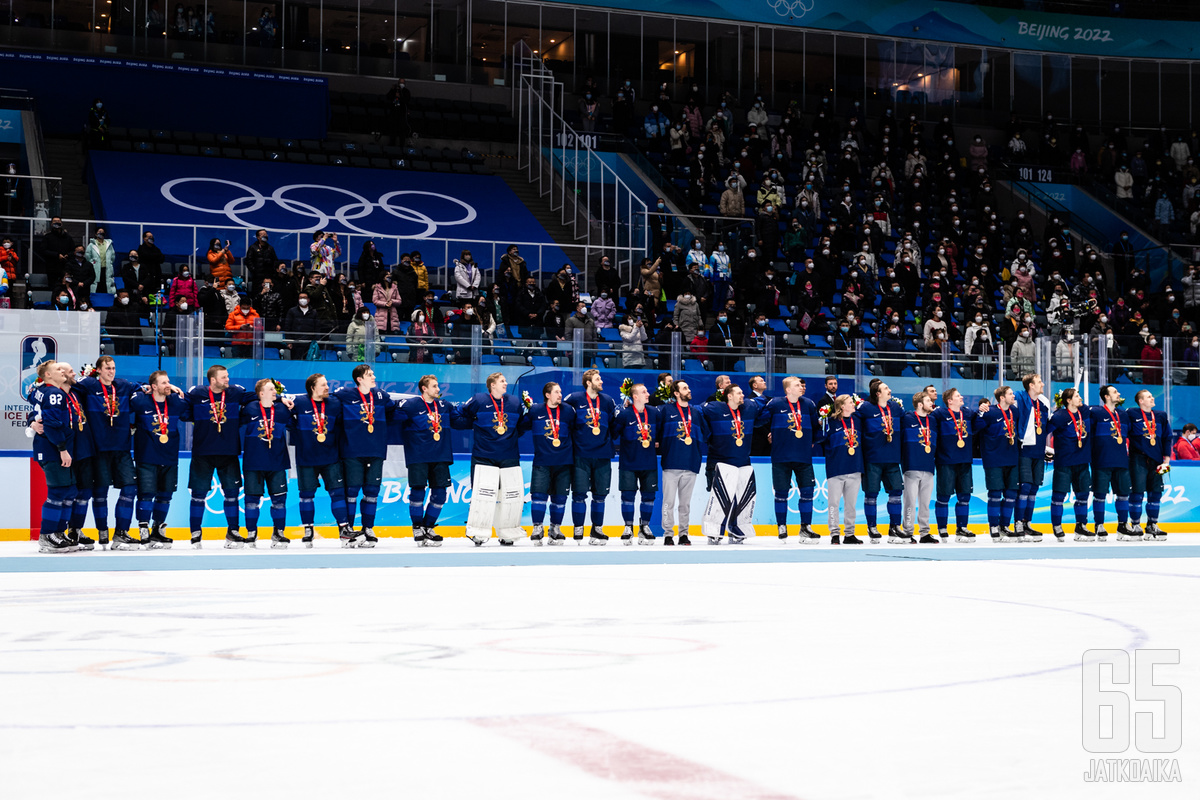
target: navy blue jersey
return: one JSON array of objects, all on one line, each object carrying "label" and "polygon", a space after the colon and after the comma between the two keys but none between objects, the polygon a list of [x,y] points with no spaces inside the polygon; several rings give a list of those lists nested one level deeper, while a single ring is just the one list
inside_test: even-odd
[{"label": "navy blue jersey", "polygon": [[129,452],[131,448],[130,434],[132,421],[130,403],[132,396],[141,391],[141,386],[117,377],[111,387],[106,387],[96,378],[86,378],[76,384],[85,399],[84,411],[89,423],[93,425],[93,440],[97,452]]},{"label": "navy blue jersey", "polygon": [[[130,400],[136,430],[134,444],[135,455],[138,463],[171,466],[178,464],[180,449],[182,423],[190,420],[190,406],[184,398],[174,393],[169,394],[165,402],[157,402],[151,394],[139,393]],[[160,440],[164,434],[167,438],[165,442]]]},{"label": "navy blue jersey", "polygon": [[864,456],[864,463],[880,464],[901,463],[901,438],[898,434],[904,411],[897,401],[892,400],[882,407],[870,402],[863,402],[856,410],[862,433]]},{"label": "navy blue jersey", "polygon": [[255,393],[239,385],[232,384],[222,393],[213,392],[208,384],[192,387],[185,395],[190,406],[193,425],[192,454],[203,456],[238,456],[242,450],[239,435],[239,417],[242,406],[256,399]]},{"label": "navy blue jersey", "polygon": [[450,433],[453,418],[459,414],[457,407],[441,398],[427,404],[421,397],[407,399],[397,407],[394,418],[395,425],[400,429],[406,464],[425,463],[449,463],[453,461]]},{"label": "navy blue jersey", "polygon": [[1093,465],[1097,467],[1110,468],[1128,468],[1129,452],[1129,421],[1124,412],[1118,408],[1110,411],[1105,405],[1087,407],[1087,412],[1091,421],[1091,429],[1093,440]]},{"label": "navy blue jersey", "polygon": [[[820,431],[820,422],[815,404],[804,396],[800,397],[797,403],[791,404],[785,396],[775,398],[766,403],[764,410],[771,435],[771,460],[775,463],[812,463],[814,441]],[[797,432],[803,435],[797,437]]]},{"label": "navy blue jersey", "polygon": [[574,441],[576,455],[587,458],[612,458],[613,448],[610,432],[610,427],[617,412],[617,403],[609,396],[601,392],[596,399],[591,399],[585,390],[568,395],[563,402],[576,410]]},{"label": "navy blue jersey", "polygon": [[563,403],[551,410],[545,403],[532,406],[521,419],[519,425],[519,435],[527,431],[532,433],[534,450],[533,461],[534,466],[558,466],[572,464],[574,460],[573,438],[576,413],[574,408]]},{"label": "navy blue jersey", "polygon": [[387,454],[388,434],[388,423],[399,405],[388,394],[377,388],[361,393],[355,386],[339,389],[334,395],[341,403],[341,424],[339,430],[339,446],[343,458],[385,458]]},{"label": "navy blue jersey", "polygon": [[981,458],[984,468],[1017,466],[1020,448],[1018,426],[1018,409],[1014,406],[1002,411],[998,403],[991,406],[988,411],[977,417],[977,434],[980,440]]},{"label": "navy blue jersey", "polygon": [[709,428],[709,456],[717,462],[738,466],[746,466],[750,464],[751,441],[754,427],[765,427],[769,420],[767,413],[762,413],[763,407],[755,402],[744,403],[738,410],[731,410],[727,402],[718,400],[706,403],[703,408]]},{"label": "navy blue jersey", "polygon": [[295,449],[295,460],[298,467],[317,467],[337,463],[341,457],[339,446],[341,419],[341,402],[335,397],[330,396],[326,400],[315,402],[306,395],[294,401],[289,428],[291,441]]},{"label": "navy blue jersey", "polygon": [[976,413],[963,408],[958,412],[952,412],[944,406],[935,409],[930,416],[937,428],[936,464],[952,464],[971,463],[973,456],[973,426]]},{"label": "navy blue jersey", "polygon": [[[72,386],[67,392],[66,400],[71,414],[74,434],[71,450],[72,459],[77,460],[91,457],[96,453],[88,418],[84,409],[85,403],[84,395],[76,386]],[[27,401],[35,407],[34,418],[40,414],[40,407],[39,391],[48,385],[40,383],[34,383],[26,397]]]},{"label": "navy blue jersey", "polygon": [[256,400],[241,407],[240,420],[243,439],[243,467],[245,471],[277,471],[291,469],[286,437],[287,429],[291,422],[292,414],[283,402],[278,400],[266,409]]},{"label": "navy blue jersey", "polygon": [[849,417],[835,416],[827,419],[823,422],[825,445],[825,454],[826,477],[830,478],[848,474],[861,473],[864,468],[861,427],[858,417],[853,414]]},{"label": "navy blue jersey", "polygon": [[1053,438],[1054,453],[1054,462],[1056,466],[1073,466],[1083,464],[1090,464],[1092,452],[1091,422],[1086,407],[1082,407],[1072,415],[1066,408],[1059,409],[1050,418],[1049,433]]},{"label": "navy blue jersey", "polygon": [[657,435],[660,445],[661,465],[663,470],[681,470],[698,473],[701,467],[703,443],[709,438],[709,430],[706,418],[702,407],[690,405],[684,407],[672,402],[659,407],[660,413],[658,419],[659,428]]},{"label": "navy blue jersey", "polygon": [[1139,407],[1126,412],[1131,449],[1131,453],[1139,453],[1160,464],[1170,457],[1172,435],[1168,418],[1164,412],[1152,410],[1144,413]]},{"label": "navy blue jersey", "polygon": [[66,393],[50,385],[43,385],[34,389],[30,395],[36,411],[40,416],[44,432],[35,436],[33,444],[34,459],[41,463],[60,463],[60,452],[66,451],[74,457],[74,439],[79,427],[79,418],[68,398]]},{"label": "navy blue jersey", "polygon": [[914,411],[905,414],[901,423],[902,443],[901,462],[903,471],[935,472],[935,452],[937,448],[938,428],[931,415],[921,416]]},{"label": "navy blue jersey", "polygon": [[630,471],[657,470],[657,459],[656,438],[659,427],[659,408],[647,406],[639,413],[632,405],[619,411],[613,422],[613,438],[618,444],[619,469]]},{"label": "navy blue jersey", "polygon": [[1051,415],[1050,404],[1043,395],[1035,401],[1026,391],[1016,392],[1018,416],[1018,439],[1021,446],[1020,455],[1027,458],[1043,458],[1047,439],[1049,435],[1049,422]]},{"label": "navy blue jersey", "polygon": [[498,461],[519,459],[518,426],[522,413],[522,402],[515,396],[508,394],[497,400],[488,393],[478,393],[460,407],[460,416],[452,422],[455,428],[473,430],[472,457]]}]

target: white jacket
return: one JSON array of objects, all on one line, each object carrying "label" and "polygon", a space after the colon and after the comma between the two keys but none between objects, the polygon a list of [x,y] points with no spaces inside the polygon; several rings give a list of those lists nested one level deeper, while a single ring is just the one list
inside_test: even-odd
[{"label": "white jacket", "polygon": [[454,275],[456,284],[455,295],[456,299],[468,299],[477,296],[482,279],[482,272],[473,260],[469,264],[456,259],[454,261],[455,266]]}]

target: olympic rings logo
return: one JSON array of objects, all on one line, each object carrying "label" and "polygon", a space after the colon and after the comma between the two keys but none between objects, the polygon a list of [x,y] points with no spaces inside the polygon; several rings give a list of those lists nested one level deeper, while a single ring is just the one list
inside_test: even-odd
[{"label": "olympic rings logo", "polygon": [[812,10],[815,6],[815,0],[812,0],[806,4],[803,0],[767,0],[768,4],[781,16],[791,16],[797,18],[803,17],[808,12]]},{"label": "olympic rings logo", "polygon": [[[439,193],[417,190],[398,190],[385,193],[375,203],[350,190],[334,186],[311,184],[293,184],[281,186],[273,191],[269,197],[249,186],[230,180],[205,177],[188,177],[171,180],[162,185],[161,193],[168,201],[182,208],[202,213],[223,215],[236,225],[249,229],[265,227],[243,218],[265,207],[269,201],[282,210],[308,218],[310,223],[298,228],[286,230],[271,228],[284,233],[299,233],[330,228],[330,223],[336,220],[341,231],[355,233],[370,237],[380,237],[401,235],[405,238],[423,239],[433,236],[440,226],[454,226],[467,224],[477,219],[477,212],[472,206],[455,197]],[[176,187],[194,182],[217,184],[238,190],[243,194],[230,200],[221,208],[210,208],[189,203],[175,196]],[[418,210],[393,204],[394,200],[404,196],[424,196],[456,205],[464,211],[459,219],[437,220]],[[339,194],[352,199],[330,215],[310,203],[287,197],[290,192],[310,190]],[[355,221],[372,215],[377,209],[407,224],[418,226],[418,232],[399,233],[369,230],[356,225]]]}]

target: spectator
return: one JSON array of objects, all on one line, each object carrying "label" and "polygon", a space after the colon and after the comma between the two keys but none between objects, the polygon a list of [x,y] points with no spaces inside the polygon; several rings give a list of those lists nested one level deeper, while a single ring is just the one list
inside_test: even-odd
[{"label": "spectator", "polygon": [[645,366],[644,343],[648,337],[642,318],[632,314],[627,316],[618,328],[623,343],[622,348],[622,365],[627,368],[640,368]]},{"label": "spectator", "polygon": [[542,318],[542,326],[545,338],[560,341],[565,341],[565,325],[566,317],[563,312],[563,308],[560,302],[556,299],[548,301],[548,307]]},{"label": "spectator", "polygon": [[505,254],[501,257],[500,266],[501,274],[506,269],[511,270],[512,275],[518,285],[523,285],[528,271],[527,263],[519,253],[519,246],[515,244],[510,244],[507,249]]},{"label": "spectator", "polygon": [[1116,186],[1116,195],[1119,200],[1131,200],[1133,196],[1134,176],[1130,173],[1128,165],[1122,164],[1114,175],[1114,182]]},{"label": "spectator", "polygon": [[1161,385],[1163,378],[1163,352],[1159,346],[1157,337],[1151,334],[1143,346],[1141,351],[1142,383],[1146,385]]},{"label": "spectator", "polygon": [[334,276],[335,268],[334,264],[335,258],[341,256],[341,251],[337,233],[326,233],[322,231],[316,231],[313,235],[313,241],[310,247],[310,265],[313,273],[319,273],[330,279]]},{"label": "spectator", "polygon": [[1195,424],[1188,423],[1183,426],[1181,434],[1174,444],[1172,457],[1176,460],[1200,460],[1200,445],[1195,441],[1200,434]]},{"label": "spectator", "polygon": [[891,377],[899,376],[906,365],[903,353],[906,343],[902,335],[901,329],[898,323],[890,321],[882,336],[879,337],[876,344],[877,348],[882,354],[880,361],[884,375]]},{"label": "spectator", "polygon": [[71,289],[65,282],[68,279],[64,276],[64,281],[53,294],[52,301],[52,309],[60,311],[71,310],[75,310],[76,306],[75,298]]},{"label": "spectator", "polygon": [[600,264],[600,268],[596,273],[594,280],[596,294],[601,294],[607,291],[610,297],[615,303],[621,299],[623,283],[619,273],[613,266],[611,260],[608,256],[602,256]]},{"label": "spectator", "polygon": [[434,302],[434,293],[430,290],[426,290],[424,293],[423,303],[415,308],[411,316],[411,321],[417,322],[418,312],[424,315],[425,322],[430,325],[435,335],[440,337],[444,323],[444,319],[440,308]]},{"label": "spectator", "polygon": [[711,289],[707,291],[694,291],[698,299],[702,301],[706,298],[711,298],[714,309],[724,306],[729,296],[732,273],[730,258],[724,243],[719,243],[708,258],[706,267],[702,265],[699,273],[710,285]]},{"label": "spectator", "polygon": [[109,335],[113,337],[115,355],[137,355],[141,336],[141,321],[139,311],[128,290],[123,288],[118,291],[113,305],[106,313],[105,328]]},{"label": "spectator", "polygon": [[981,136],[976,135],[972,144],[969,149],[970,165],[972,170],[986,169],[988,161],[988,148]]},{"label": "spectator", "polygon": [[228,317],[225,323],[226,330],[234,332],[232,339],[235,356],[245,358],[250,357],[253,340],[254,321],[260,319],[258,314],[253,308],[249,296],[242,295]]},{"label": "spectator", "polygon": [[260,229],[255,232],[255,240],[248,248],[244,261],[244,265],[249,272],[251,282],[250,287],[252,291],[257,290],[263,280],[272,274],[279,261],[279,257],[270,242],[268,232],[264,229]]},{"label": "spectator", "polygon": [[371,291],[374,286],[382,282],[384,276],[388,271],[383,258],[373,241],[368,240],[363,243],[363,247],[357,265],[358,277],[362,291]]},{"label": "spectator", "polygon": [[135,308],[147,310],[157,290],[148,283],[147,271],[140,261],[140,255],[136,249],[128,253],[128,260],[121,273],[123,286],[129,293]]},{"label": "spectator", "polygon": [[418,251],[414,250],[411,254],[410,263],[417,280],[417,295],[426,291],[430,288],[428,268],[423,259],[422,254]]},{"label": "spectator", "polygon": [[732,180],[726,182],[726,187],[719,200],[719,211],[722,216],[734,218],[744,217],[745,211],[745,197],[737,183]]},{"label": "spectator", "polygon": [[474,301],[467,300],[458,314],[452,317],[450,321],[452,340],[457,346],[454,352],[454,363],[472,363],[472,348],[473,330],[479,328],[482,342],[482,324],[474,306]]},{"label": "spectator", "polygon": [[198,287],[189,267],[185,265],[176,278],[171,283],[168,301],[172,306],[176,306],[181,298],[187,301],[194,311],[198,306]]},{"label": "spectator", "polygon": [[459,259],[454,260],[455,298],[460,305],[467,300],[476,301],[479,296],[479,291],[482,281],[482,272],[474,261],[470,251],[464,249],[461,253]]},{"label": "spectator", "polygon": [[431,345],[440,344],[440,338],[434,322],[428,312],[429,306],[417,306],[413,313],[413,323],[409,330],[407,338],[409,343],[418,345],[410,349],[409,360],[413,363],[424,363],[431,360]]},{"label": "spectator", "polygon": [[86,259],[84,247],[80,245],[75,248],[73,260],[69,263],[67,271],[64,277],[71,286],[73,298],[73,305],[78,302],[90,300],[91,288],[96,282],[96,271],[91,262]]},{"label": "spectator", "polygon": [[225,306],[226,314],[232,314],[240,303],[240,298],[236,283],[233,279],[227,279],[221,286],[220,296]]},{"label": "spectator", "polygon": [[147,288],[144,294],[149,295],[156,294],[163,286],[164,278],[162,268],[165,258],[162,252],[155,244],[155,237],[153,231],[146,231],[143,235],[142,243],[138,246],[137,251],[144,274],[142,278],[143,285]]},{"label": "spectator", "polygon": [[597,299],[593,302],[590,313],[597,330],[602,330],[608,328],[612,328],[615,316],[616,306],[608,291],[602,291]]},{"label": "spectator", "polygon": [[19,273],[18,270],[20,259],[19,255],[15,249],[12,237],[6,235],[0,238],[0,266],[6,274],[7,281],[10,283],[15,282]]},{"label": "spectator", "polygon": [[1054,375],[1054,380],[1070,382],[1074,381],[1078,344],[1075,340],[1074,333],[1068,329],[1055,347],[1054,364],[1055,368]]},{"label": "spectator", "polygon": [[98,227],[85,252],[85,257],[95,271],[95,275],[89,291],[110,294],[115,292],[115,275],[113,267],[115,255],[112,243],[106,236],[106,230],[102,227]]},{"label": "spectator", "polygon": [[1035,358],[1035,346],[1033,342],[1031,329],[1026,325],[1022,325],[1017,339],[1013,344],[1010,351],[1010,375],[1014,378],[1018,378],[1033,371]]},{"label": "spectator", "polygon": [[387,107],[387,128],[390,144],[394,146],[403,146],[411,132],[409,121],[409,111],[412,100],[411,91],[407,89],[405,79],[401,76],[386,94],[385,99]]},{"label": "spectator", "polygon": [[545,300],[548,305],[554,302],[558,303],[560,309],[566,309],[573,308],[578,299],[578,292],[574,276],[569,265],[563,265],[544,289]]},{"label": "spectator", "polygon": [[568,317],[565,323],[565,341],[573,341],[575,330],[582,330],[583,344],[585,348],[592,348],[596,340],[596,333],[597,325],[589,314],[585,303],[581,301],[576,304],[574,313]]},{"label": "spectator", "polygon": [[350,290],[348,277],[345,273],[337,275],[336,280],[327,280],[326,289],[338,320],[347,322],[352,319],[358,307],[362,306],[361,299],[355,300],[355,293]]},{"label": "spectator", "polygon": [[50,229],[43,238],[39,248],[38,253],[42,261],[50,285],[56,285],[61,277],[67,270],[68,266],[76,247],[73,237],[64,228],[61,218],[56,216],[51,219]]},{"label": "spectator", "polygon": [[531,273],[527,278],[525,288],[517,297],[515,318],[517,322],[520,337],[524,339],[535,339],[541,337],[543,324],[542,319],[547,307],[545,298],[542,293],[537,287],[535,279]]},{"label": "spectator", "polygon": [[280,331],[282,327],[282,320],[284,313],[284,306],[282,297],[275,287],[275,279],[267,275],[262,281],[257,294],[254,298],[253,304],[260,317],[264,318],[264,331]]},{"label": "spectator", "polygon": [[701,328],[688,343],[689,351],[692,356],[703,363],[708,357],[708,344],[709,340],[705,331]]},{"label": "spectator", "polygon": [[209,270],[213,280],[219,285],[224,286],[226,282],[232,278],[232,263],[234,259],[228,239],[222,246],[220,238],[214,238],[210,241],[210,245],[206,255],[209,265]]},{"label": "spectator", "polygon": [[1154,206],[1154,225],[1156,237],[1164,241],[1169,233],[1169,229],[1175,219],[1175,215],[1174,208],[1165,192],[1160,192]]},{"label": "spectator", "polygon": [[399,333],[400,311],[402,300],[399,290],[395,285],[391,274],[385,274],[382,282],[376,285],[373,290],[372,301],[376,308],[375,316],[377,331],[381,333],[390,334]]},{"label": "spectator", "polygon": [[1184,351],[1183,358],[1185,367],[1187,371],[1187,384],[1195,386],[1200,384],[1200,336],[1193,334],[1190,338],[1189,345]]},{"label": "spectator", "polygon": [[[368,336],[368,323],[371,318],[369,310],[364,307],[358,307],[350,320],[345,332],[347,350],[354,361],[366,361],[365,346]],[[374,341],[378,344],[380,340],[378,327],[375,328]]]},{"label": "spectator", "polygon": [[99,98],[95,98],[93,104],[88,112],[86,148],[91,149],[108,149],[110,145],[109,134],[109,120],[108,113],[104,109],[104,102]]},{"label": "spectator", "polygon": [[299,294],[296,306],[286,312],[283,323],[283,329],[290,341],[288,345],[292,359],[305,359],[311,345],[317,341],[321,331],[317,316],[310,306],[310,299],[306,290],[302,290]]},{"label": "spectator", "polygon": [[658,105],[652,105],[649,112],[642,121],[648,149],[663,151],[670,123],[669,119],[660,111]]},{"label": "spectator", "polygon": [[582,123],[582,130],[586,132],[592,132],[596,131],[599,118],[599,103],[595,94],[589,91],[584,96],[579,102],[579,112]]},{"label": "spectator", "polygon": [[508,326],[511,313],[511,305],[505,303],[502,293],[502,289],[497,283],[489,287],[485,298],[479,307],[482,324],[486,332],[494,339],[508,339],[511,335]]},{"label": "spectator", "polygon": [[673,320],[677,329],[681,332],[684,341],[690,342],[703,326],[704,318],[697,299],[690,291],[685,290],[677,299],[674,307]]}]

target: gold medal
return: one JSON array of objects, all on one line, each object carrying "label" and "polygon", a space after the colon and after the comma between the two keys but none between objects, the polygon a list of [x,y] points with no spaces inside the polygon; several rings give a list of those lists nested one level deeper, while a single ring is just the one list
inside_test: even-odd
[{"label": "gold medal", "polygon": [[1083,446],[1082,439],[1077,439],[1077,447],[1080,448]]},{"label": "gold medal", "polygon": [[326,441],[326,434],[322,432],[317,432],[316,437],[317,441],[322,443]]},{"label": "gold medal", "polygon": [[506,425],[503,422],[498,425],[496,429],[497,433],[501,435],[505,434],[507,429]]},{"label": "gold medal", "polygon": [[169,438],[167,434],[163,433],[164,434],[160,434],[158,438],[160,443],[164,443],[164,444],[168,442]]},{"label": "gold medal", "polygon": [[[1156,444],[1156,437],[1152,436],[1150,437],[1149,438],[1149,442],[1152,447]],[[82,430],[82,425],[80,429]]]},{"label": "gold medal", "polygon": [[372,423],[368,423],[367,427],[368,433],[373,433],[374,431],[374,426]]},{"label": "gold medal", "polygon": [[1123,439],[1121,434],[1119,432],[1116,437],[1116,443],[1121,444],[1123,443]]},{"label": "gold medal", "polygon": [[642,447],[645,448],[649,448],[650,444],[649,440],[642,439]]},{"label": "gold medal", "polygon": [[799,438],[798,439],[803,437],[803,433],[802,429],[797,428],[795,432],[795,438]]},{"label": "gold medal", "polygon": [[558,438],[556,437],[552,439],[552,445],[555,447],[559,447],[562,441]]},{"label": "gold medal", "polygon": [[1042,434],[1042,430],[1041,426],[1037,426],[1036,428],[1036,432],[1037,436]]},{"label": "gold medal", "polygon": [[600,428],[597,424],[592,427],[592,431],[593,435],[600,435]]},{"label": "gold medal", "polygon": [[929,445],[925,445],[924,450],[927,454],[931,452],[931,446]]},{"label": "gold medal", "polygon": [[683,441],[685,445],[689,445],[689,447],[692,443],[692,437],[689,435],[684,437]]},{"label": "gold medal", "polygon": [[433,440],[436,441],[440,441],[441,436],[439,432],[434,432],[432,435]]},{"label": "gold medal", "polygon": [[739,447],[743,445],[744,439],[741,437],[736,437],[735,440],[735,445]]},{"label": "gold medal", "polygon": [[[81,433],[84,429],[84,421],[81,419],[78,423],[78,429]],[[1151,442],[1153,445],[1153,440]]]},{"label": "gold medal", "polygon": [[960,448],[964,448],[965,446],[965,441],[961,439],[960,438],[957,442],[957,447]]},{"label": "gold medal", "polygon": [[889,443],[893,442],[892,441],[892,434],[887,434],[886,437],[886,441]]},{"label": "gold medal", "polygon": [[852,456],[854,455],[856,451],[856,447],[848,447],[848,454]]}]

